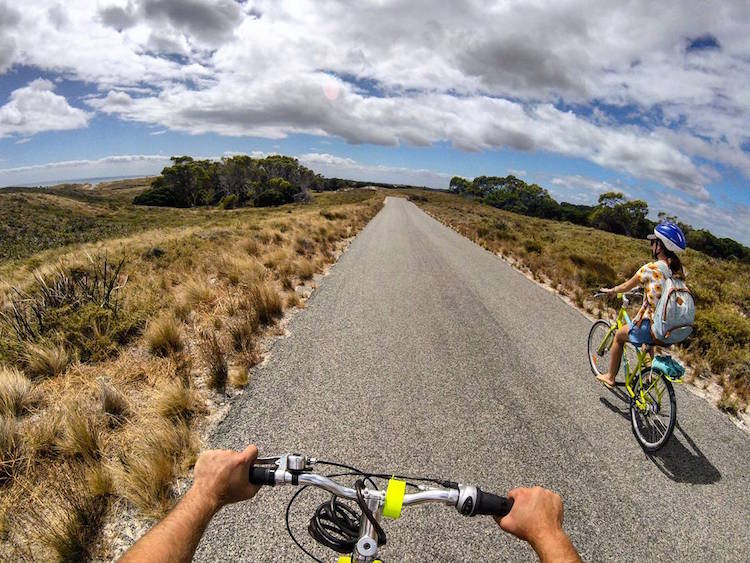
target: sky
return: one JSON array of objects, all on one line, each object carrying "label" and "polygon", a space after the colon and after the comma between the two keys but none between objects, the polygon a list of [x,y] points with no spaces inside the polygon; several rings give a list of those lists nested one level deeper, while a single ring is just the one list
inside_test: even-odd
[{"label": "sky", "polygon": [[0,2],[0,186],[53,182],[69,179],[157,174],[173,155],[216,158],[233,154],[288,154],[322,175],[446,188],[452,176],[514,175],[547,188],[558,201],[593,204],[601,193],[614,190],[647,201],[653,218],[660,210],[696,226],[750,245],[750,14],[746,1],[686,0],[680,2],[531,0],[429,2],[418,0],[325,1],[321,0],[88,0]]}]

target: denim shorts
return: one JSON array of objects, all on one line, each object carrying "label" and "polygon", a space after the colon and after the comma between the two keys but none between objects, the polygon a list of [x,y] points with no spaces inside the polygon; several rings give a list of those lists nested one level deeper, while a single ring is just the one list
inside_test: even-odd
[{"label": "denim shorts", "polygon": [[644,344],[649,345],[653,344],[652,336],[650,330],[651,323],[648,319],[644,319],[639,327],[637,323],[631,321],[629,333],[629,341],[637,347],[639,347]]}]

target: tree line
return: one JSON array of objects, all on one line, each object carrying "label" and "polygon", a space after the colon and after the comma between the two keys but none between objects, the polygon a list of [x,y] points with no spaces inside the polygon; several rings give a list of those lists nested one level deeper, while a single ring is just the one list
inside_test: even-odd
[{"label": "tree line", "polygon": [[[652,232],[656,224],[648,218],[648,203],[642,200],[627,200],[622,193],[613,191],[601,194],[597,206],[577,205],[566,202],[558,203],[547,190],[535,184],[529,184],[509,174],[505,177],[489,176],[479,176],[470,181],[456,175],[450,180],[449,190],[454,193],[479,199],[489,205],[509,211],[531,216],[570,222],[636,238],[643,238]],[[670,220],[678,224],[685,234],[688,246],[714,257],[750,262],[750,249],[732,239],[717,237],[705,229],[698,229],[662,212],[658,214],[659,220]]]},{"label": "tree line", "polygon": [[224,208],[247,206],[263,207],[281,205],[287,203],[309,201],[309,191],[322,189],[324,179],[291,157],[278,155],[257,159],[244,155],[237,155],[219,160],[195,160],[189,156],[171,157],[172,165],[164,168],[159,176],[153,180],[151,186],[134,199],[134,204],[187,208],[200,206],[217,205]]}]

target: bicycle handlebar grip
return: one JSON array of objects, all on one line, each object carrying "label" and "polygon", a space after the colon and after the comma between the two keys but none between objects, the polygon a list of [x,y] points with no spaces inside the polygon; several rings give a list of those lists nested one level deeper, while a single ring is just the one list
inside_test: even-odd
[{"label": "bicycle handlebar grip", "polygon": [[252,484],[260,486],[265,485],[275,486],[275,470],[270,468],[253,466],[250,469],[249,479]]},{"label": "bicycle handlebar grip", "polygon": [[490,515],[503,517],[511,511],[514,501],[511,499],[482,491],[477,488],[477,505],[475,514],[480,515]]}]

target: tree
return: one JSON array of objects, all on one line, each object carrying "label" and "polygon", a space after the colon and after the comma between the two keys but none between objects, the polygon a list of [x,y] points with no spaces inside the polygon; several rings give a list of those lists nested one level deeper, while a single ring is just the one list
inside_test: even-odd
[{"label": "tree", "polygon": [[653,224],[647,219],[648,211],[648,204],[642,200],[625,201],[623,193],[617,192],[608,192],[600,195],[599,204],[592,212],[590,218],[590,223],[593,227],[615,233],[638,238],[644,237],[653,229]]},{"label": "tree", "polygon": [[458,176],[454,176],[450,181],[449,186],[449,190],[453,193],[461,194],[467,191],[471,184],[469,181],[464,178]]},{"label": "tree", "polygon": [[[172,157],[172,165],[164,168],[160,176],[153,181],[151,187],[134,199],[134,203],[144,205],[158,205],[178,207],[190,207],[219,204],[228,205],[241,205],[251,201],[255,205],[277,205],[294,201],[305,202],[310,200],[309,189],[320,189],[323,185],[323,179],[311,170],[303,166],[294,158],[277,155],[270,156],[263,159],[254,159],[245,155],[237,155],[220,161],[196,160],[188,156]],[[275,193],[260,197],[267,190]]]}]

